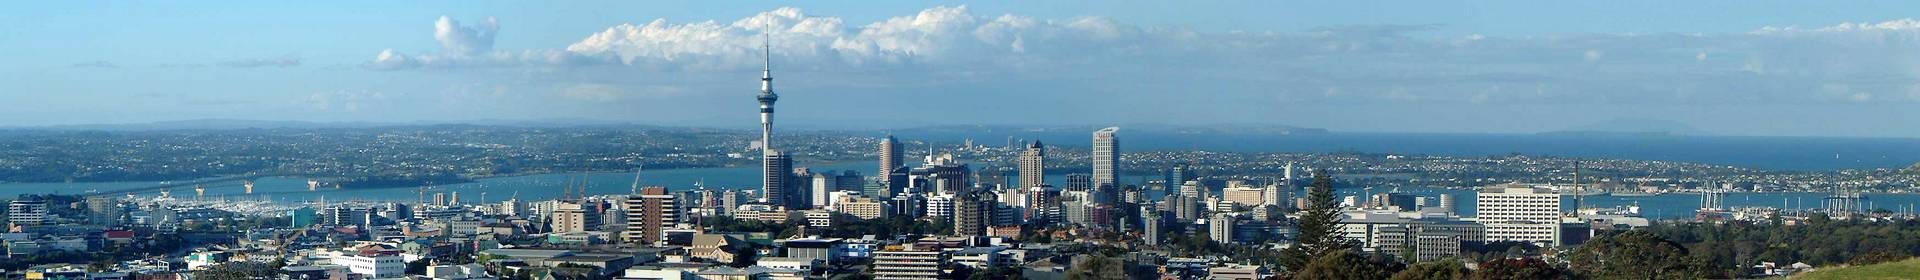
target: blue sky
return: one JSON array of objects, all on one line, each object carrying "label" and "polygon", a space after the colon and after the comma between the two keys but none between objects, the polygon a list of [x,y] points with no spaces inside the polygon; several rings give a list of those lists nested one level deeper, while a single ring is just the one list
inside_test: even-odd
[{"label": "blue sky", "polygon": [[451,121],[489,119],[596,119],[672,125],[753,126],[759,34],[772,25],[781,125],[799,127],[891,127],[948,124],[1266,123],[1356,131],[1518,133],[1573,129],[1597,123],[1679,124],[1712,134],[1920,137],[1920,112],[1920,37],[1920,22],[1909,19],[1918,4],[1904,2],[1632,1],[1569,3],[1554,1],[1249,1],[785,2],[649,1],[591,2],[372,1],[300,2],[123,1],[98,3],[20,2],[0,4],[0,102],[0,126],[123,123],[212,118],[320,121]]}]

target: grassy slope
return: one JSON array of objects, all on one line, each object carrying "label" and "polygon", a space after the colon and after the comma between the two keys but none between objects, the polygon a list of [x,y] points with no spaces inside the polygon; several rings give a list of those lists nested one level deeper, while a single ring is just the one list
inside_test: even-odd
[{"label": "grassy slope", "polygon": [[1820,279],[1920,279],[1920,258],[1896,262],[1884,263],[1854,267],[1838,267],[1824,268],[1811,272],[1801,274],[1788,278],[1809,280]]}]

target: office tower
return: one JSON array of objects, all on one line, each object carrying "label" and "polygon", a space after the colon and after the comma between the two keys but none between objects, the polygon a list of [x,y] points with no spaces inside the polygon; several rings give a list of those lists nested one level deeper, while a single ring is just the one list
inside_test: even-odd
[{"label": "office tower", "polygon": [[1143,242],[1149,245],[1158,245],[1160,238],[1162,225],[1165,213],[1157,210],[1150,206],[1141,206],[1142,219],[1142,223]]},{"label": "office tower", "polygon": [[447,200],[446,193],[434,193],[433,198],[433,204],[442,206],[446,205]]},{"label": "office tower", "polygon": [[1229,213],[1218,213],[1213,215],[1211,219],[1207,222],[1208,228],[1208,236],[1212,241],[1224,243],[1229,243],[1233,242],[1233,233],[1236,220],[1235,214]]},{"label": "office tower", "polygon": [[1442,212],[1451,215],[1455,215],[1456,199],[1453,194],[1439,194],[1438,199],[1438,206]]},{"label": "office tower", "polygon": [[958,236],[981,236],[986,235],[986,230],[989,224],[989,220],[995,207],[993,201],[982,197],[982,191],[969,191],[958,194],[953,200],[955,213],[953,218],[954,234]]},{"label": "office tower", "polygon": [[891,177],[887,176],[903,166],[903,153],[901,143],[893,135],[888,135],[880,142],[879,155],[879,169],[877,174],[884,181],[890,181]]},{"label": "office tower", "polygon": [[47,202],[37,195],[21,195],[16,200],[9,202],[8,213],[9,222],[14,226],[31,227],[45,224],[49,210]]},{"label": "office tower", "polygon": [[1553,188],[1516,184],[1505,184],[1482,188],[1476,199],[1478,222],[1486,226],[1486,237],[1488,241],[1516,241],[1536,243],[1546,246],[1558,246],[1561,215],[1561,195]]},{"label": "office tower", "polygon": [[823,209],[831,203],[829,196],[836,186],[835,177],[824,173],[814,173],[811,177],[811,182],[808,184],[811,189],[808,193],[808,197],[807,205],[812,209]]},{"label": "office tower", "polygon": [[720,194],[719,204],[718,215],[731,216],[731,213],[737,208],[740,201],[740,192],[736,190],[726,190]]},{"label": "office tower", "polygon": [[1208,196],[1208,193],[1205,186],[1201,185],[1200,181],[1193,180],[1189,180],[1180,185],[1179,194],[1183,196],[1199,198],[1204,198]]},{"label": "office tower", "polygon": [[563,233],[593,231],[602,228],[601,212],[595,204],[598,203],[582,200],[580,201],[558,201],[555,205],[551,215],[552,217],[550,225],[552,233]]},{"label": "office tower", "polygon": [[926,192],[930,190],[935,194],[954,194],[959,192],[968,191],[973,188],[971,179],[972,173],[970,167],[966,164],[962,163],[951,154],[944,154],[939,156],[927,156],[925,165],[909,169],[908,175],[909,187],[913,187],[922,192]]},{"label": "office tower", "polygon": [[794,192],[792,184],[792,162],[790,157],[778,150],[767,150],[765,154],[762,197],[761,201],[766,204],[791,209],[797,209],[793,203],[797,198],[791,197]]},{"label": "office tower", "polygon": [[[448,199],[447,206],[456,206],[460,205],[459,193],[456,191],[450,193]],[[582,195],[584,196],[585,194],[583,191]]]},{"label": "office tower", "polygon": [[925,204],[925,216],[934,218],[935,221],[950,219],[954,213],[954,209],[955,199],[954,194],[938,194],[926,196]]},{"label": "office tower", "polygon": [[656,244],[664,238],[663,230],[673,227],[678,223],[679,214],[676,197],[668,193],[664,187],[648,187],[641,190],[639,195],[628,196],[626,203],[626,210],[627,222],[623,237],[627,242],[648,245]]},{"label": "office tower", "polygon": [[115,198],[107,196],[86,197],[86,204],[88,209],[89,221],[95,225],[112,226],[122,225],[124,221],[125,208],[121,205],[119,200]]},{"label": "office tower", "polygon": [[1173,167],[1171,173],[1172,174],[1169,178],[1173,179],[1167,183],[1168,189],[1171,192],[1175,186],[1181,186],[1183,183],[1194,180],[1198,177],[1193,174],[1190,166],[1183,164]]},{"label": "office tower", "polygon": [[1092,182],[1092,177],[1086,174],[1068,174],[1066,177],[1065,191],[1082,191],[1080,192],[1089,191],[1093,187]]},{"label": "office tower", "polygon": [[1044,171],[1045,149],[1043,145],[1039,140],[1031,143],[1018,159],[1019,178],[1020,182],[1019,187],[1023,189],[1037,187],[1044,185]]},{"label": "office tower", "polygon": [[1108,127],[1094,132],[1093,137],[1092,164],[1093,163],[1092,185],[1097,186],[1101,184],[1117,185],[1116,179],[1119,171],[1117,167],[1120,152],[1119,141],[1116,137],[1118,127]]},{"label": "office tower", "polygon": [[1291,200],[1287,197],[1292,195],[1278,183],[1276,182],[1261,188],[1263,201],[1261,202],[1260,206],[1279,205],[1283,205],[1287,201]]}]

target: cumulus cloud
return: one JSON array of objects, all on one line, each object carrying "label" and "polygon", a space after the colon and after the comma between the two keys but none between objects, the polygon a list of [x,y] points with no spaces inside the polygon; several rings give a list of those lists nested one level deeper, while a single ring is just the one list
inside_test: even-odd
[{"label": "cumulus cloud", "polygon": [[[478,67],[536,67],[560,71],[583,66],[611,66],[648,73],[738,71],[760,67],[762,43],[772,43],[775,64],[854,74],[919,75],[940,80],[1003,82],[1011,80],[1111,80],[1135,83],[1200,84],[1223,88],[1216,94],[1261,96],[1288,93],[1287,102],[1351,103],[1371,101],[1476,104],[1503,103],[1568,104],[1794,104],[1804,102],[1853,103],[1910,95],[1912,84],[1920,84],[1920,56],[1909,51],[1920,47],[1920,21],[1908,19],[1814,27],[1761,27],[1745,33],[1703,34],[1615,34],[1591,33],[1506,37],[1475,34],[1455,37],[1425,35],[1445,25],[1333,26],[1296,32],[1276,31],[1205,32],[1178,27],[1146,27],[1099,17],[1041,18],[1015,14],[984,15],[958,6],[938,7],[867,23],[852,23],[838,17],[813,15],[796,8],[781,8],[730,21],[713,20],[680,22],[658,19],[614,25],[554,49],[496,50],[493,46],[502,24],[494,18],[468,25],[444,16],[434,22],[438,50],[409,53],[391,49],[379,51],[366,66],[377,69],[424,69]],[[605,88],[585,87],[563,92],[582,98],[604,96]],[[1116,94],[1144,95],[1167,94],[1139,89],[1124,89]],[[1536,88],[1532,94],[1491,90],[1503,88]],[[1846,85],[1846,93],[1830,92],[1830,85]]]}]

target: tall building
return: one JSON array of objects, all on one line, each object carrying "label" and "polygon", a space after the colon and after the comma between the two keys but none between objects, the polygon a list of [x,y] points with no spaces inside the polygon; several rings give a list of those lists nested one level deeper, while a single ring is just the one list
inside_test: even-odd
[{"label": "tall building", "polygon": [[[903,162],[904,156],[901,143],[893,135],[889,135],[881,141],[879,151],[879,169],[876,175],[881,177],[883,181],[891,181],[888,175],[903,166]],[[873,196],[879,194],[869,194]]]},{"label": "tall building", "polygon": [[1165,214],[1149,206],[1142,206],[1142,230],[1143,236],[1142,241],[1148,245],[1158,245],[1160,241],[1163,221]]},{"label": "tall building", "polygon": [[795,192],[792,178],[792,158],[778,150],[767,150],[763,166],[763,196],[761,200],[765,204],[784,207],[790,209],[798,209],[792,202],[800,200],[791,196]]},{"label": "tall building", "polygon": [[1230,243],[1234,242],[1233,237],[1234,227],[1237,219],[1236,214],[1228,213],[1216,213],[1207,221],[1208,229],[1208,236],[1210,240],[1222,243]]},{"label": "tall building", "polygon": [[1083,192],[1091,190],[1093,186],[1091,176],[1084,174],[1068,174],[1066,177],[1065,191],[1079,191]]},{"label": "tall building", "polygon": [[1484,188],[1476,194],[1477,221],[1485,226],[1486,241],[1516,241],[1537,243],[1549,246],[1558,246],[1561,215],[1561,196],[1554,188],[1517,184],[1504,184]]},{"label": "tall building", "polygon": [[1045,149],[1043,145],[1040,141],[1033,141],[1021,155],[1018,160],[1019,179],[1020,181],[1019,188],[1025,189],[1039,187],[1044,185],[1044,171]]},{"label": "tall building", "polygon": [[552,210],[550,227],[552,233],[564,233],[594,231],[600,229],[603,221],[601,217],[602,211],[597,208],[598,202],[580,201],[558,201]]},{"label": "tall building", "polygon": [[125,208],[121,205],[119,200],[108,196],[87,197],[86,204],[89,210],[89,221],[96,225],[115,226],[121,225],[124,221]]},{"label": "tall building", "polygon": [[1116,136],[1119,127],[1107,127],[1094,132],[1093,137],[1092,161],[1093,165],[1092,186],[1105,185],[1117,185],[1118,170],[1117,166],[1120,152],[1119,141]]},{"label": "tall building", "polygon": [[812,174],[809,186],[811,190],[808,193],[808,204],[811,209],[822,209],[832,203],[829,197],[830,193],[834,192],[837,187],[836,177],[827,173],[816,173]]},{"label": "tall building", "polygon": [[14,226],[22,226],[26,227],[39,226],[45,224],[49,210],[47,202],[38,196],[32,195],[22,195],[17,199],[9,202],[8,213],[9,222]]},{"label": "tall building", "polygon": [[981,236],[986,235],[994,207],[993,200],[983,197],[983,191],[969,191],[958,194],[954,199],[954,214],[953,218],[954,236]]},{"label": "tall building", "polygon": [[740,191],[730,189],[721,193],[719,201],[719,215],[731,216],[733,211],[738,208],[740,201]]},{"label": "tall building", "polygon": [[648,187],[640,190],[640,194],[629,196],[626,202],[626,208],[627,224],[623,236],[625,241],[645,245],[651,245],[659,242],[664,237],[663,230],[677,225],[679,213],[675,196],[669,194],[664,187]]}]

